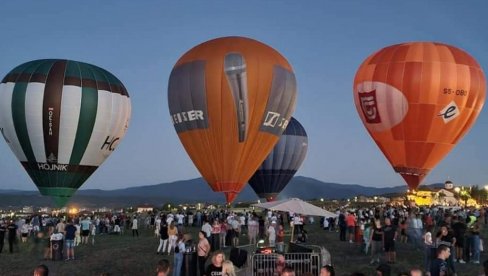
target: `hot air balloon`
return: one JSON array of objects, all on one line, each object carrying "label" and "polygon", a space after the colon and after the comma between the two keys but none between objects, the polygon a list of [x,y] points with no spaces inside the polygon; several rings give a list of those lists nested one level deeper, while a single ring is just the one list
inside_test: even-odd
[{"label": "hot air balloon", "polygon": [[291,67],[284,57],[275,50],[264,44],[248,38],[238,37],[225,37],[208,41],[195,47],[186,53],[178,60],[171,73],[168,88],[168,102],[172,122],[185,149],[197,168],[213,190],[225,193],[227,202],[231,203],[276,143],[287,125],[294,109],[296,93],[296,80]]},{"label": "hot air balloon", "polygon": [[0,85],[0,130],[6,142],[19,160],[42,194],[53,197],[55,204],[59,207],[63,206],[75,192],[115,149],[127,130],[131,109],[130,99],[124,86],[115,76],[103,69],[89,64],[68,60],[45,59],[27,62],[15,68],[4,77]]},{"label": "hot air balloon", "polygon": [[279,193],[283,190],[288,183],[293,177],[305,159],[308,147],[308,138],[304,128],[296,119],[292,117],[287,127],[280,138],[278,142],[270,153],[249,181],[249,184],[260,198],[265,198],[269,201],[274,201]]},{"label": "hot air balloon", "polygon": [[354,82],[354,99],[357,111],[367,130],[393,167],[406,181],[410,189],[416,189],[424,178],[452,149],[473,125],[484,104],[486,84],[483,72],[476,60],[467,53],[455,47],[435,42],[414,42],[389,46],[373,54],[362,63],[356,74]]}]

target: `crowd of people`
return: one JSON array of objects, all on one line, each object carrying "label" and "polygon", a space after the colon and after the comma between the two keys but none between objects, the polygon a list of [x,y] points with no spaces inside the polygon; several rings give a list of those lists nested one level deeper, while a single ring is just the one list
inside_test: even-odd
[{"label": "crowd of people", "polygon": [[[83,216],[55,218],[36,216],[14,220],[0,220],[0,252],[2,252],[5,239],[9,244],[9,252],[14,252],[18,236],[23,244],[32,239],[45,243],[44,259],[53,259],[52,243],[58,241],[62,241],[62,256],[67,261],[74,260],[76,246],[94,245],[96,235],[122,235],[126,232],[135,239],[139,236],[139,228],[150,229],[158,241],[154,246],[156,254],[173,255],[171,269],[174,275],[179,275],[183,261],[183,252],[196,252],[198,261],[196,270],[199,275],[221,275],[211,271],[222,267],[220,260],[226,261],[222,249],[239,247],[240,243],[256,245],[265,240],[267,246],[273,247],[277,253],[284,252],[284,228],[291,224],[295,227],[295,242],[307,242],[306,224],[313,223],[313,218],[287,213],[266,211],[259,214],[249,211],[237,213],[227,210],[215,210],[203,212],[155,212],[143,215],[137,214],[125,214],[98,216]],[[423,265],[401,275],[457,275],[458,266],[468,263],[481,264],[480,253],[482,247],[481,230],[488,220],[485,208],[478,209],[462,208],[447,209],[438,207],[426,208],[411,208],[383,206],[372,208],[344,208],[336,210],[336,217],[323,218],[320,222],[325,231],[338,232],[340,241],[357,244],[360,240],[363,253],[371,256],[370,264],[375,266],[379,275],[391,275],[391,269],[397,262],[397,242],[410,244],[411,248],[424,255]],[[200,230],[195,241],[189,233],[187,227],[196,227]],[[333,266],[321,268],[330,274]],[[281,268],[279,275],[286,275]]]},{"label": "crowd of people", "polygon": [[488,223],[488,212],[483,208],[443,208],[439,207],[425,208],[412,208],[385,206],[384,207],[337,210],[337,218],[329,218],[322,221],[323,229],[339,232],[339,240],[346,241],[346,234],[350,243],[361,241],[364,253],[372,255],[370,265],[378,265],[381,275],[390,275],[390,273],[380,271],[390,271],[390,266],[396,263],[397,258],[396,247],[397,241],[411,244],[414,250],[423,251],[424,261],[422,269],[415,268],[419,271],[424,271],[426,275],[457,275],[457,265],[463,265],[467,263],[480,264],[480,251],[482,247],[482,241],[480,237],[481,228]]}]

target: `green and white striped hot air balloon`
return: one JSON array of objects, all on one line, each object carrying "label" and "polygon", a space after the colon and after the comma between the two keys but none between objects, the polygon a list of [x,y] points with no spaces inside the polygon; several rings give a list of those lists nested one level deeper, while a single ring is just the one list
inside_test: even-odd
[{"label": "green and white striped hot air balloon", "polygon": [[55,204],[59,207],[63,206],[76,191],[113,151],[126,133],[131,113],[131,105],[129,96],[123,84],[113,75],[107,71],[94,65],[68,60],[47,59],[28,62],[15,68],[4,77],[0,85],[0,130],[6,141],[42,194],[53,197]]}]

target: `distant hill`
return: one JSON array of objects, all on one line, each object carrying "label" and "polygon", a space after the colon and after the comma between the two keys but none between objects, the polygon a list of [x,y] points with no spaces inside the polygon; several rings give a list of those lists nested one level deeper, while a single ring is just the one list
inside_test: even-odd
[{"label": "distant hill", "polygon": [[[87,207],[118,207],[133,206],[146,203],[159,206],[165,203],[215,202],[224,203],[224,196],[220,193],[214,193],[202,178],[198,178],[167,183],[112,190],[89,189],[85,190],[79,190],[69,203]],[[337,199],[350,198],[357,195],[370,196],[406,192],[407,186],[400,186],[385,188],[368,187],[354,184],[343,184],[323,182],[309,177],[298,176],[293,178],[279,196],[284,197],[297,197],[303,199],[323,198],[328,199]],[[52,205],[50,197],[41,196],[38,191],[0,190],[0,207],[17,206],[47,206]],[[234,202],[257,201],[257,197],[252,189],[247,185]],[[437,187],[443,184],[433,184]]]}]

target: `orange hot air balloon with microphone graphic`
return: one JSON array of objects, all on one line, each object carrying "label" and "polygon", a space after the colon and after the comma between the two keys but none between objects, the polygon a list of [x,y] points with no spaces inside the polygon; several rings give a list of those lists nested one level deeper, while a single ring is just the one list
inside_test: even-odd
[{"label": "orange hot air balloon with microphone graphic", "polygon": [[185,149],[199,171],[214,191],[224,193],[228,203],[232,202],[272,149],[287,126],[295,107],[296,91],[296,82],[294,72],[285,58],[272,48],[258,41],[242,37],[224,37],[205,42],[188,51],[176,63],[171,73],[168,86],[168,101],[171,119],[177,133]]},{"label": "orange hot air balloon with microphone graphic", "polygon": [[474,124],[483,106],[485,99],[486,81],[482,69],[475,59],[463,50],[446,44],[433,42],[412,42],[388,46],[371,55],[360,65],[354,80],[353,95],[357,111],[368,132],[391,164],[394,170],[404,178],[410,189],[416,189],[429,172],[449,153]]}]

